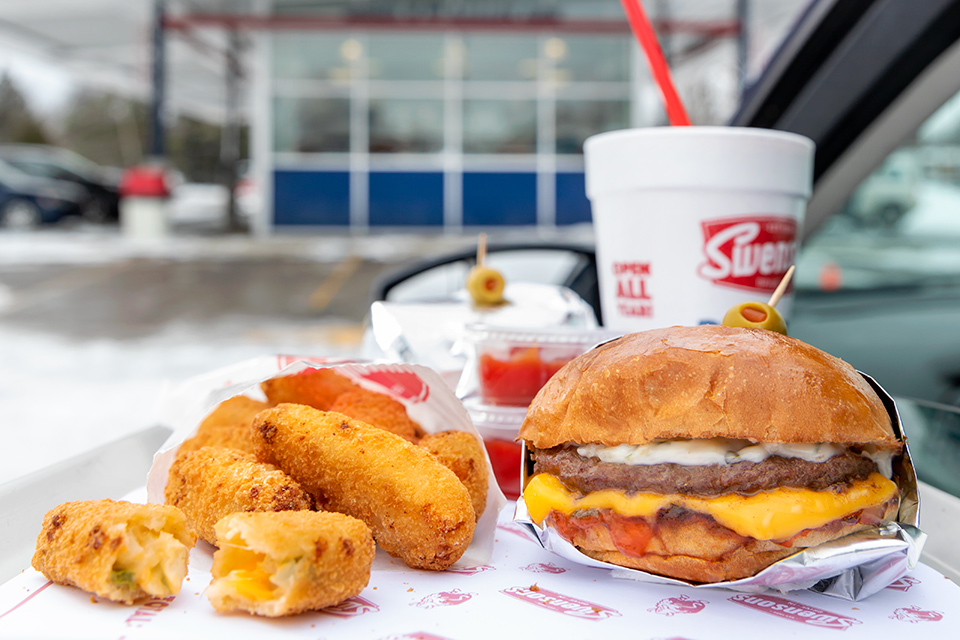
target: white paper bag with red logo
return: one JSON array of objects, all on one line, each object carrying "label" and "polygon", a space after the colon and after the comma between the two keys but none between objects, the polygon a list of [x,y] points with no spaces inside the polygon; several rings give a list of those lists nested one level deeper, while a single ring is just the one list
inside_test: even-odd
[{"label": "white paper bag with red logo", "polygon": [[[259,400],[265,399],[259,384],[272,377],[291,375],[312,367],[329,366],[355,383],[372,391],[386,394],[404,405],[408,415],[428,433],[450,430],[462,430],[480,438],[464,406],[434,370],[418,365],[378,364],[350,362],[341,359],[303,358],[288,356],[272,356],[250,360],[191,379],[172,392],[161,404],[164,423],[174,428],[174,432],[156,455],[147,480],[148,501],[162,503],[169,470],[181,443],[193,435],[202,419],[224,400],[240,394]],[[487,506],[477,525],[472,544],[455,566],[475,566],[488,562],[492,553],[497,517],[507,502],[498,486],[488,457],[488,483]]]}]

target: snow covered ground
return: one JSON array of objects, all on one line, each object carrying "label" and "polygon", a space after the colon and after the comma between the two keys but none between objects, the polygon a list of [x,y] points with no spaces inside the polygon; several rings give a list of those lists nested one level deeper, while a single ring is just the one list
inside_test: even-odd
[{"label": "snow covered ground", "polygon": [[[216,318],[214,330],[197,331],[197,324],[172,322],[156,333],[135,339],[96,338],[83,340],[27,328],[4,321],[6,313],[26,304],[16,287],[5,284],[0,270],[0,457],[0,484],[157,423],[158,404],[167,390],[196,375],[262,355],[281,354],[340,356],[359,350],[359,331],[343,324],[304,323],[302,319],[264,321],[233,317]],[[235,258],[292,254],[334,264],[348,256],[388,262],[429,251],[441,251],[447,246],[459,246],[462,240],[374,237],[277,237],[257,241],[240,236],[166,238],[155,242],[132,242],[114,230],[78,228],[65,231],[56,229],[27,233],[0,233],[0,268],[64,265],[68,275],[70,265],[108,264],[140,257],[188,260],[199,258],[229,261]]]},{"label": "snow covered ground", "polygon": [[[119,272],[143,258],[175,262],[264,260],[293,256],[316,263],[318,272],[351,258],[385,266],[476,246],[474,235],[292,235],[255,239],[245,236],[215,236],[180,235],[151,241],[132,241],[114,228],[80,226],[65,230],[57,228],[23,233],[0,232],[0,484],[158,423],[158,405],[168,390],[195,376],[262,355],[346,356],[361,352],[362,318],[272,316],[268,318],[237,315],[176,319],[135,338],[119,338],[101,330],[101,336],[81,339],[45,327],[44,331],[10,320],[16,311],[43,302],[70,315],[69,304],[56,304],[57,289],[39,284],[21,289],[3,274],[62,266],[54,280],[83,280],[79,266],[114,265]],[[513,241],[532,240],[543,235],[510,231],[508,238]],[[546,238],[557,240],[582,239],[583,229]],[[351,293],[366,300],[368,288]]]}]

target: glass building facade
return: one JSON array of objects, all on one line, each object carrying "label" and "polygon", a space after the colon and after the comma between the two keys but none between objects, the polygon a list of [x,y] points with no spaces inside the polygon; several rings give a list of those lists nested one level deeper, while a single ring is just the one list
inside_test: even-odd
[{"label": "glass building facade", "polygon": [[365,32],[287,30],[269,34],[269,112],[271,147],[273,226],[341,226],[382,228],[562,225],[590,222],[590,208],[584,192],[582,144],[592,134],[626,127],[659,124],[660,113],[644,118],[637,98],[652,85],[629,33],[582,34],[410,31],[373,30]]}]

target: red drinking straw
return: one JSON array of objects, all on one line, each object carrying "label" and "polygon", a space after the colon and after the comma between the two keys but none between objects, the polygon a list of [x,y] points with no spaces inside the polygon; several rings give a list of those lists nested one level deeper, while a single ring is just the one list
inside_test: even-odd
[{"label": "red drinking straw", "polygon": [[644,52],[650,68],[651,73],[661,93],[668,119],[671,125],[678,126],[689,126],[691,123],[674,85],[666,60],[660,47],[653,28],[639,0],[620,0],[623,6],[630,25]]}]

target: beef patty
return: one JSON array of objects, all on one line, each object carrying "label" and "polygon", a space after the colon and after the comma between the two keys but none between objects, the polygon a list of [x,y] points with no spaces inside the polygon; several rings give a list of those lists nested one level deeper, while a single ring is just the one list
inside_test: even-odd
[{"label": "beef patty", "polygon": [[727,465],[687,466],[670,463],[647,465],[632,465],[603,462],[596,458],[585,458],[577,453],[576,446],[568,445],[541,450],[531,447],[535,473],[547,473],[557,476],[568,486],[583,493],[611,489],[628,492],[676,493],[693,496],[712,497],[731,492],[751,494],[780,487],[797,487],[820,491],[832,488],[839,490],[847,487],[854,480],[865,478],[878,469],[876,464],[867,457],[848,452],[833,457],[824,462],[809,462],[801,459],[772,456],[758,463],[744,461]]}]

